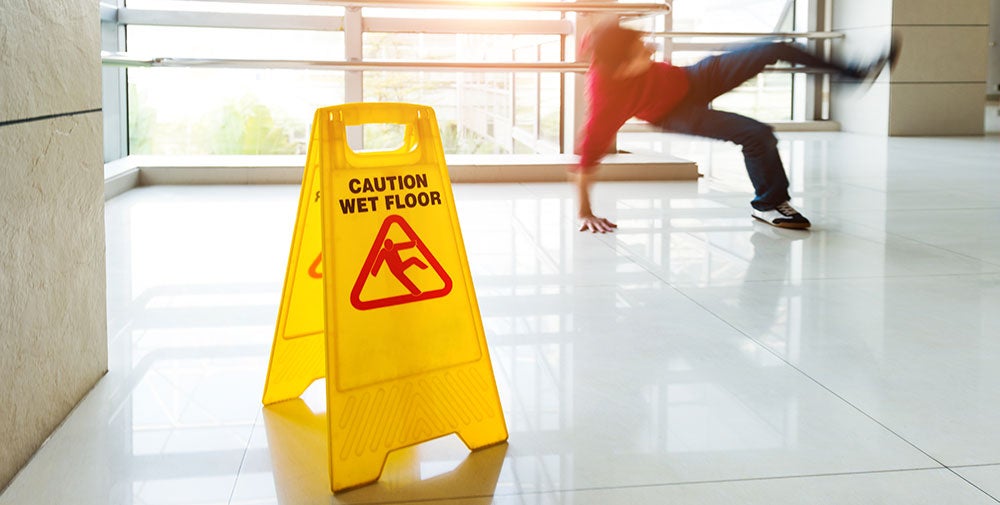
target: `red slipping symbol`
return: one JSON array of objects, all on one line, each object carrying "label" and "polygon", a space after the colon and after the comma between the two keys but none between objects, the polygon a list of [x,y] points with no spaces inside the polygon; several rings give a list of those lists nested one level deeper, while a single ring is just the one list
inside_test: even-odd
[{"label": "red slipping symbol", "polygon": [[318,270],[321,264],[322,258],[322,251],[319,254],[310,266],[308,270],[309,276],[316,279],[320,279],[324,276]]},{"label": "red slipping symbol", "polygon": [[[384,221],[351,292],[351,305],[360,310],[365,310],[409,303],[446,296],[452,290],[452,280],[406,221],[400,215],[390,215]],[[406,293],[370,300],[361,300],[361,294],[367,280],[379,274],[384,266],[406,290]],[[422,291],[406,274],[408,268],[417,268],[421,270],[432,268],[443,282],[443,287],[430,291]],[[409,240],[399,243],[386,238],[393,224],[397,225]],[[416,256],[404,260],[399,252],[412,248],[418,249],[426,263]]]}]

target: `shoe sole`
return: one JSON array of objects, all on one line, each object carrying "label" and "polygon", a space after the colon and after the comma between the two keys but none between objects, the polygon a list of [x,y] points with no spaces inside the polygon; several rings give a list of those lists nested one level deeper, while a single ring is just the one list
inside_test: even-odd
[{"label": "shoe sole", "polygon": [[753,218],[759,221],[772,226],[780,228],[789,229],[807,229],[811,227],[811,223],[772,223],[764,219],[752,215]]},{"label": "shoe sole", "polygon": [[889,67],[890,71],[893,70],[898,62],[902,49],[902,38],[897,32],[893,32],[891,36],[890,43],[888,67]]},{"label": "shoe sole", "polygon": [[891,36],[888,51],[884,59],[880,61],[878,67],[858,83],[861,92],[867,92],[874,84],[887,67],[890,71],[895,67],[900,55],[902,43],[899,34],[894,32]]}]

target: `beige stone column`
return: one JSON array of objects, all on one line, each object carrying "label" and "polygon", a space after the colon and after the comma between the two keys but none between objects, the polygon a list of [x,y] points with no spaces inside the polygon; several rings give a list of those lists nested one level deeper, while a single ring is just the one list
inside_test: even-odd
[{"label": "beige stone column", "polygon": [[903,49],[899,63],[893,71],[884,73],[866,93],[860,93],[856,86],[836,84],[832,86],[831,119],[839,121],[844,131],[892,135],[979,135],[983,133],[989,25],[989,0],[951,0],[947,2],[928,0],[833,0],[832,29],[846,33],[846,38],[834,46],[834,55],[841,58],[871,57],[884,47],[893,31],[903,36]]},{"label": "beige stone column", "polygon": [[97,0],[0,0],[0,187],[0,448],[0,485],[2,489],[107,369],[104,209],[99,5]]}]

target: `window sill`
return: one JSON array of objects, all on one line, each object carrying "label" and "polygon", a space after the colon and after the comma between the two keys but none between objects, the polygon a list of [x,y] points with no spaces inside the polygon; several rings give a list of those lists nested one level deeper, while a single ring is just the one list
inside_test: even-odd
[{"label": "window sill", "polygon": [[[301,184],[305,155],[252,155],[218,156],[131,156],[105,164],[105,200],[110,199],[136,187],[155,185],[233,185],[256,184]],[[576,166],[577,155],[445,155],[452,183],[524,182],[562,182],[567,180],[567,172]],[[655,155],[624,153],[608,155],[603,161],[599,177],[604,180],[696,180],[699,176],[696,163],[664,154]]]}]

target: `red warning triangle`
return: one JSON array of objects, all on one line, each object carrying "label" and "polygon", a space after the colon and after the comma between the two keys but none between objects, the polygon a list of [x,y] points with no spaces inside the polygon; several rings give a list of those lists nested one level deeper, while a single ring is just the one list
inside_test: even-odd
[{"label": "red warning triangle", "polygon": [[[357,310],[366,310],[404,304],[446,296],[452,290],[452,281],[443,268],[409,224],[400,215],[389,215],[383,223],[351,292],[351,303]],[[394,293],[387,296],[364,300],[360,299],[367,281],[379,274],[394,276],[403,294]],[[421,269],[432,268],[443,282],[443,286],[429,291],[424,291],[408,277],[406,271],[410,268],[417,268]],[[394,223],[407,236],[407,242],[397,243],[387,237]],[[419,251],[423,258],[412,256],[404,260],[400,251],[413,248]]]}]

